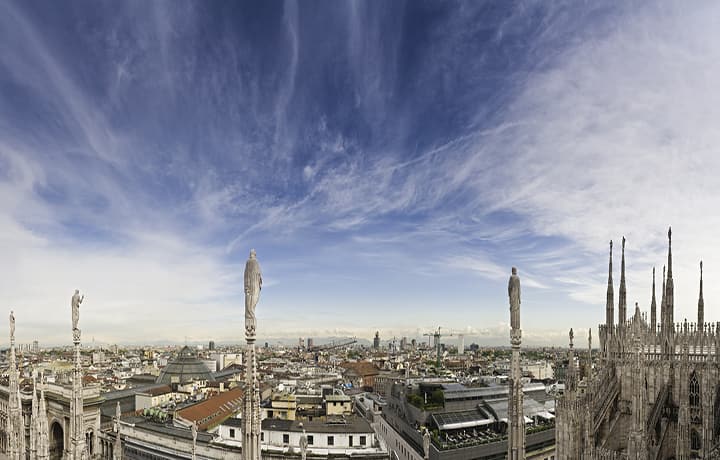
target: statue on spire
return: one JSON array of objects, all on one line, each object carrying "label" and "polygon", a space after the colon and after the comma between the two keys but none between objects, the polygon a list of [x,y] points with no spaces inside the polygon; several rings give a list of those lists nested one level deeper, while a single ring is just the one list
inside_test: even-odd
[{"label": "statue on spire", "polygon": [[508,285],[508,291],[511,316],[511,327],[513,330],[520,329],[520,305],[521,301],[520,297],[521,293],[519,276],[517,274],[517,268],[512,266],[511,274]]},{"label": "statue on spire", "polygon": [[71,299],[72,319],[72,331],[78,331],[79,315],[79,311],[80,305],[84,299],[84,295],[80,296],[78,288],[76,289]]},{"label": "statue on spire", "polygon": [[245,306],[245,321],[246,335],[254,338],[256,329],[256,320],[255,311],[259,298],[262,287],[262,275],[259,263],[257,260],[255,250],[251,249],[249,258],[246,263],[244,274]]}]

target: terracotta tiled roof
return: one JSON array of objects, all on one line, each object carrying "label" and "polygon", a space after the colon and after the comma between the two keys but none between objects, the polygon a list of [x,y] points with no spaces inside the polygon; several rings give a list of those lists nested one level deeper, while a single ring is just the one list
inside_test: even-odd
[{"label": "terracotta tiled roof", "polygon": [[196,404],[177,411],[176,415],[190,422],[196,422],[198,426],[198,430],[205,430],[213,428],[228,418],[236,414],[241,409],[244,391],[237,387],[228,391],[212,397]]},{"label": "terracotta tiled roof", "polygon": [[348,370],[354,371],[357,375],[363,377],[368,376],[379,375],[379,369],[375,365],[370,362],[364,361],[359,362],[349,362],[341,363],[340,366]]}]

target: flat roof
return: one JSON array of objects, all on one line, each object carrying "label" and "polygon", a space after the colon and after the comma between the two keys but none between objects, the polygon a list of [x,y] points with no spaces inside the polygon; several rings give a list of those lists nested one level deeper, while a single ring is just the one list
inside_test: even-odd
[{"label": "flat roof", "polygon": [[[304,427],[306,432],[323,434],[344,433],[373,434],[374,432],[369,423],[364,419],[355,415],[337,419],[329,418],[325,420],[296,420],[266,419],[262,420],[262,429],[268,431],[302,432]],[[301,422],[303,426],[300,427]]]}]

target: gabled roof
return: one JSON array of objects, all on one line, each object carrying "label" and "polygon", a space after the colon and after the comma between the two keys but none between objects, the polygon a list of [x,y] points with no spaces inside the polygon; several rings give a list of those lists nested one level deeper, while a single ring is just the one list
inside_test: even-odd
[{"label": "gabled roof", "polygon": [[373,376],[379,375],[380,371],[373,363],[366,361],[362,361],[358,362],[345,362],[340,364],[339,366],[352,371],[357,375],[362,377]]},{"label": "gabled roof", "polygon": [[196,422],[198,426],[198,430],[207,430],[213,428],[240,411],[242,403],[244,392],[241,388],[237,387],[228,391],[212,397],[193,405],[180,410],[176,411],[176,416],[191,422]]}]

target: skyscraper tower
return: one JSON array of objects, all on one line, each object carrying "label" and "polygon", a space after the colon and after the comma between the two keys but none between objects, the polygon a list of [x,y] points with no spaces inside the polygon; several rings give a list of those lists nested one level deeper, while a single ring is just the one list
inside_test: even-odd
[{"label": "skyscraper tower", "polygon": [[521,379],[522,375],[520,359],[521,332],[520,325],[520,280],[517,274],[517,269],[513,266],[508,285],[508,292],[510,304],[511,322],[510,340],[512,349],[511,368],[511,376],[509,384],[508,415],[509,420],[508,453],[507,460],[525,460],[525,428],[523,408],[523,388]]},{"label": "skyscraper tower", "polygon": [[244,275],[245,299],[245,333],[247,345],[246,350],[246,381],[242,422],[243,441],[242,448],[242,456],[244,460],[261,460],[260,443],[260,434],[261,430],[260,421],[260,401],[255,342],[256,338],[256,322],[255,309],[258,302],[262,285],[262,275],[259,263],[256,258],[255,250],[253,249],[246,264]]}]

